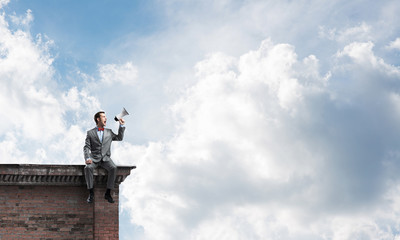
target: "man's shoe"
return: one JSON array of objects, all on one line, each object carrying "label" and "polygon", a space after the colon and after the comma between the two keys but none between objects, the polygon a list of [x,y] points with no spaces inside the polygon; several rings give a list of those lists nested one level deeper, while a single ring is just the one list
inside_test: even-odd
[{"label": "man's shoe", "polygon": [[89,196],[87,200],[87,203],[93,203],[94,200],[94,196],[91,194],[89,194]]},{"label": "man's shoe", "polygon": [[105,194],[105,199],[110,203],[114,203],[114,201],[111,195],[109,194]]}]

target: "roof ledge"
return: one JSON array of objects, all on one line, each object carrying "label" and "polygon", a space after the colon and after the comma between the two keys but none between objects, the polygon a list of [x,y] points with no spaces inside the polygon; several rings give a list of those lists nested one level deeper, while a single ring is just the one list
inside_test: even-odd
[{"label": "roof ledge", "polygon": [[[53,165],[31,164],[0,164],[0,185],[50,185],[73,186],[82,186],[86,185],[84,170],[85,165]],[[116,183],[118,185],[122,183],[130,174],[131,170],[136,168],[136,166],[118,166],[117,172]],[[102,168],[97,168],[94,173],[94,181],[96,186],[106,185],[107,179],[107,171]]]}]

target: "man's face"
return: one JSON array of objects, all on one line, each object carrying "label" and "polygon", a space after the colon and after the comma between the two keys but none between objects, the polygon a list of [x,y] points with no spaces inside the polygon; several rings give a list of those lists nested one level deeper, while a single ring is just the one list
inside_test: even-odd
[{"label": "man's face", "polygon": [[106,126],[106,123],[107,119],[105,114],[104,113],[100,113],[100,117],[98,119],[98,126],[102,127]]}]

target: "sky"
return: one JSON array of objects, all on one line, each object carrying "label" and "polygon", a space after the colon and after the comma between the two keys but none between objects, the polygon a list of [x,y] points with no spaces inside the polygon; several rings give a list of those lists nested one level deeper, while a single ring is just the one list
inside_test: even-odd
[{"label": "sky", "polygon": [[111,119],[125,107],[130,114],[126,118],[125,141],[112,143],[112,159],[119,165],[133,165],[138,166],[120,186],[120,239],[159,240],[189,239],[320,240],[400,240],[400,95],[400,5],[399,1],[345,0],[324,1],[320,0],[243,0],[195,1],[191,0],[143,1],[119,0],[58,1],[0,0],[0,163],[84,164],[83,148],[86,131],[94,126],[93,115],[103,109],[109,118],[107,126],[117,132],[118,124]]}]

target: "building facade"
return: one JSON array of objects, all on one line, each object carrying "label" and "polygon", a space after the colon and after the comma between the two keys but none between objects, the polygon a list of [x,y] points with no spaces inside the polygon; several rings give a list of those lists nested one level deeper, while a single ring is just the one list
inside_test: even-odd
[{"label": "building facade", "polygon": [[86,202],[88,194],[85,181],[83,165],[43,165],[21,164],[0,164],[0,240],[11,239],[119,239],[119,234],[119,186],[135,167],[131,166],[122,166],[118,167],[117,177],[114,191],[112,192],[115,203],[111,204],[104,199],[104,195],[106,188],[107,172],[99,167],[94,173],[95,189],[95,201],[91,205]]}]

